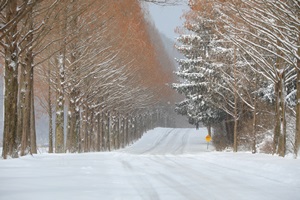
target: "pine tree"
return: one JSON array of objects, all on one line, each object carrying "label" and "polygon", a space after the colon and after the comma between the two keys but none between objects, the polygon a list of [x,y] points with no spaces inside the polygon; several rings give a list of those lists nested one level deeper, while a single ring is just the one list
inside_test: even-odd
[{"label": "pine tree", "polygon": [[210,126],[223,118],[225,114],[214,101],[216,99],[213,87],[217,82],[219,75],[218,64],[216,64],[215,59],[217,59],[219,53],[216,45],[218,42],[218,38],[213,32],[212,28],[213,24],[211,20],[199,15],[195,18],[186,24],[186,27],[190,34],[181,35],[177,40],[182,45],[176,47],[186,58],[177,60],[179,64],[180,68],[178,72],[176,72],[177,76],[185,80],[181,83],[174,83],[173,86],[179,93],[185,95],[186,99],[178,104],[176,110],[179,114],[187,115],[190,123],[198,126],[200,122],[204,123],[209,129]]}]

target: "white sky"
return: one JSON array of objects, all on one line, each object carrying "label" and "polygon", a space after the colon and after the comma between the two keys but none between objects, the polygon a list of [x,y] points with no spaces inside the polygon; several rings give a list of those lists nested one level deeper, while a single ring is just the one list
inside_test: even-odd
[{"label": "white sky", "polygon": [[173,40],[179,35],[174,32],[174,31],[176,27],[180,26],[183,24],[183,20],[180,19],[184,11],[188,10],[188,7],[185,0],[182,1],[182,5],[170,6],[160,6],[152,3],[147,5],[149,5],[149,12],[157,28],[160,32],[164,34],[168,37]]}]

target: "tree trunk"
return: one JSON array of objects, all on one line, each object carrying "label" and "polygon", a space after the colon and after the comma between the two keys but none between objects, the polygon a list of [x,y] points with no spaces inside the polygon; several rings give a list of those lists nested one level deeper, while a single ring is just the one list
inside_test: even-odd
[{"label": "tree trunk", "polygon": [[83,138],[84,152],[88,152],[88,124],[87,126],[88,122],[87,123],[88,119],[88,109],[86,105],[84,109],[83,124],[82,130],[83,132]]},{"label": "tree trunk", "polygon": [[[64,94],[62,90],[62,88],[61,87],[57,94],[58,99],[57,97],[56,114],[56,121],[55,138],[55,152],[58,153],[64,153]],[[60,83],[62,84],[64,79],[61,76],[60,81],[61,79]]]},{"label": "tree trunk", "polygon": [[121,130],[120,125],[121,125],[120,121],[120,117],[121,117],[119,113],[117,115],[117,128],[116,126],[117,130],[116,132],[117,136],[117,149],[120,149],[121,145]]},{"label": "tree trunk", "polygon": [[[76,86],[76,80],[73,78],[71,81],[72,86],[69,97],[68,123],[66,147],[69,152],[73,153],[77,151],[78,150],[77,145],[78,135],[78,131],[76,131],[76,126],[78,123],[79,118],[78,107],[79,107],[77,99],[79,94],[79,92]],[[72,67],[71,71],[73,72],[71,73],[76,73],[78,64],[76,64],[76,62],[78,58],[78,52],[77,47],[78,39],[76,36],[77,31],[78,27],[78,15],[74,14],[70,16],[71,20],[70,21],[71,37],[73,38],[69,45],[71,50],[70,57],[70,62]],[[77,10],[77,4],[76,0],[74,0],[70,2],[70,8],[71,12],[76,12]]]},{"label": "tree trunk", "polygon": [[[280,57],[284,57],[283,53],[279,48],[276,53],[277,54],[275,66],[276,68],[276,73],[275,94],[275,126],[274,130],[273,149],[273,154],[277,153],[281,156],[284,156],[285,152],[286,140],[286,132],[285,111],[285,79],[285,64],[282,58]],[[278,39],[277,42],[278,47],[282,46],[281,42]]]},{"label": "tree trunk", "polygon": [[[278,56],[277,55],[276,64],[276,80],[277,80],[275,84],[275,125],[274,129],[273,148],[273,154],[277,153],[281,156],[285,156],[286,140],[286,131],[285,106],[285,95],[286,97],[285,90],[285,72],[283,60]],[[280,55],[283,54],[278,50],[277,54]]]},{"label": "tree trunk", "polygon": [[[30,99],[29,101],[30,95],[27,93],[30,93],[29,89],[26,85],[25,90],[25,95],[23,113],[23,119],[22,134],[21,147],[21,151],[20,155],[23,156],[27,154],[29,149],[30,143],[29,137],[30,131],[30,118],[31,104]],[[25,83],[27,86],[28,82],[26,83],[27,80],[25,80]]]},{"label": "tree trunk", "polygon": [[78,131],[75,130],[77,130],[76,127],[78,123],[79,117],[78,107],[76,104],[76,94],[78,94],[74,91],[71,91],[69,103],[68,118],[68,123],[67,140],[66,147],[69,152],[73,153],[77,151],[77,145],[78,135]]},{"label": "tree trunk", "polygon": [[280,116],[280,126],[282,129],[280,132],[278,142],[278,149],[277,153],[280,154],[278,155],[284,157],[286,153],[286,122],[285,109],[286,111],[285,96],[286,96],[285,91],[284,83],[285,77],[284,79],[285,74],[284,71],[279,75],[280,79],[280,86],[279,93],[278,93],[280,101],[279,102],[279,113],[278,113]]},{"label": "tree trunk", "polygon": [[100,115],[102,114],[98,113],[97,118],[97,138],[96,136],[97,140],[96,147],[96,151],[99,152],[101,151],[101,138],[102,140],[101,133],[101,127],[102,129],[101,124],[102,124],[101,121],[101,117]]},{"label": "tree trunk", "polygon": [[[25,91],[24,99],[23,116],[22,138],[21,147],[21,156],[23,156],[29,153],[31,138],[30,130],[31,120],[32,99],[33,99],[31,95],[33,94],[31,90],[34,88],[32,88],[33,76],[33,62],[32,51],[29,49],[26,53],[25,57],[25,61],[23,66],[25,74],[24,79],[23,88]],[[30,42],[33,39],[31,38]]]},{"label": "tree trunk", "polygon": [[272,148],[272,153],[275,154],[277,152],[279,140],[280,132],[281,128],[280,119],[280,115],[279,111],[280,105],[279,106],[280,98],[279,91],[281,87],[280,85],[281,83],[279,79],[275,84],[275,123],[274,132]]},{"label": "tree trunk", "polygon": [[138,129],[137,131],[138,125],[138,118],[136,117],[133,118],[134,122],[133,120],[133,127],[134,125],[133,129],[134,128],[133,132],[133,136],[134,136],[132,141],[136,141],[138,137]]},{"label": "tree trunk", "polygon": [[105,132],[106,134],[105,126],[106,128],[105,121],[105,114],[106,113],[102,112],[102,118],[101,122],[102,126],[101,124],[102,130],[101,128],[102,132],[102,141],[101,146],[102,144],[102,150],[104,150],[105,152],[106,148],[106,136]]},{"label": "tree trunk", "polygon": [[[300,149],[300,59],[297,59],[297,70],[296,68],[297,75],[297,79],[296,86],[297,90],[296,99],[296,125],[295,138],[294,151],[295,157],[297,157]],[[298,51],[297,52],[299,58],[300,56],[300,47],[298,47]],[[300,36],[298,36],[298,46],[300,43]]]},{"label": "tree trunk", "polygon": [[209,122],[207,126],[208,134],[210,137],[211,135],[211,126]]},{"label": "tree trunk", "polygon": [[88,146],[88,150],[89,152],[94,151],[95,151],[94,144],[94,127],[95,123],[94,118],[94,111],[93,109],[89,109],[89,114],[88,123],[89,127],[88,125],[89,129],[88,131],[89,135]]},{"label": "tree trunk", "polygon": [[[52,110],[51,97],[49,96],[48,99],[49,97],[48,101],[49,99],[48,103],[49,111],[48,116],[49,114],[49,146],[48,153],[53,153],[53,125]],[[50,85],[49,87],[49,94],[50,96],[51,94],[50,89]]]},{"label": "tree trunk", "polygon": [[32,100],[31,98],[31,116],[30,133],[30,145],[31,143],[30,149],[30,153],[33,154],[37,154],[37,149],[36,138],[36,134],[35,117],[35,113],[34,96],[34,90],[33,88],[34,80],[32,80],[31,87],[31,94],[32,92],[31,96]]},{"label": "tree trunk", "polygon": [[237,63],[236,52],[237,54],[236,45],[234,48],[234,88],[235,86],[234,91],[234,135],[233,133],[234,137],[233,150],[235,152],[237,152],[238,149],[237,144],[237,131],[238,119],[237,100],[238,96],[237,94],[238,90],[237,79]]},{"label": "tree trunk", "polygon": [[18,109],[17,107],[18,113],[17,131],[17,137],[16,141],[18,146],[18,151],[20,150],[21,146],[22,136],[23,128],[23,124],[24,118],[23,116],[25,104],[25,90],[26,92],[25,83],[25,75],[26,75],[25,71],[25,67],[21,67],[20,71],[19,84],[19,92]]},{"label": "tree trunk", "polygon": [[107,142],[107,147],[110,152],[111,150],[111,127],[110,123],[111,125],[110,118],[110,112],[108,112],[107,115],[107,140],[106,144]]},{"label": "tree trunk", "polygon": [[58,86],[59,88],[57,92],[57,96],[56,115],[56,120],[55,139],[55,152],[58,153],[64,153],[64,84],[64,71],[65,63],[64,65],[65,59],[65,55],[64,53],[59,55],[58,59],[59,73],[60,71],[58,82],[59,82]]},{"label": "tree trunk", "polygon": [[111,118],[110,123],[111,121],[111,129],[110,127],[111,135],[110,133],[111,137],[111,150],[115,149],[116,145],[116,120],[115,111],[112,111]]},{"label": "tree trunk", "polygon": [[125,145],[126,147],[129,143],[129,123],[128,114],[125,119]]},{"label": "tree trunk", "polygon": [[48,70],[48,108],[49,124],[49,146],[48,153],[53,153],[53,125],[52,110],[51,91],[51,76],[50,63],[49,61]]},{"label": "tree trunk", "polygon": [[252,136],[252,152],[254,155],[257,151],[256,146],[256,129],[257,123],[257,119],[256,115],[257,117],[256,111],[257,113],[257,99],[255,96],[254,103],[253,118],[252,129],[253,127]]},{"label": "tree trunk", "polygon": [[[17,123],[18,115],[17,111],[18,89],[18,50],[16,38],[17,30],[17,25],[16,23],[12,25],[10,30],[5,37],[5,41],[8,46],[4,48],[5,56],[4,83],[4,116],[3,139],[3,148],[2,155],[5,160],[8,156],[17,157],[17,145],[16,141],[17,133]],[[6,17],[7,17],[6,21],[10,21],[16,16],[17,12],[17,1],[8,1],[6,13]]]},{"label": "tree trunk", "polygon": [[122,116],[121,124],[122,138],[121,147],[124,148],[126,144],[125,135],[125,118],[126,117]]},{"label": "tree trunk", "polygon": [[21,147],[23,123],[24,119],[23,114],[24,110],[25,92],[26,91],[24,83],[25,75],[25,71],[24,67],[21,67],[20,71],[19,88],[19,94],[18,109],[17,107],[18,113],[17,127],[16,142],[18,147],[18,151],[19,151]]},{"label": "tree trunk", "polygon": [[57,94],[56,98],[57,98],[56,102],[57,102],[56,108],[55,139],[55,152],[58,153],[63,153],[65,152],[64,139],[64,113],[65,95],[64,97],[65,89],[65,77],[66,55],[66,49],[67,37],[66,39],[67,31],[67,17],[68,11],[67,6],[66,6],[62,15],[61,20],[60,35],[64,38],[60,45],[60,52],[58,53],[57,62],[58,67]]},{"label": "tree trunk", "polygon": [[[256,128],[257,126],[257,94],[254,94],[253,105],[254,109],[253,110],[253,116],[252,129],[253,127],[252,134],[252,152],[254,155],[257,151],[256,146],[256,138],[257,132],[256,134],[257,130]],[[255,74],[255,83],[254,88],[255,86],[255,91],[257,91],[258,87],[258,79],[256,71]]]}]

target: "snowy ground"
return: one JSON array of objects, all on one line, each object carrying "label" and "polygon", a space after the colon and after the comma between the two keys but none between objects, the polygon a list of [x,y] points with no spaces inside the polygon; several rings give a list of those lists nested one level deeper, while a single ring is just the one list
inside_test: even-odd
[{"label": "snowy ground", "polygon": [[167,200],[249,200],[300,200],[300,160],[267,155],[253,155],[249,153],[222,153],[213,151],[212,146],[207,150],[205,139],[205,129],[196,130],[192,129],[170,129],[158,128],[149,132],[135,144],[125,149],[119,151],[102,153],[70,154],[59,155],[55,154],[42,154],[23,157],[19,159],[0,160],[0,200],[7,200],[95,200],[125,199],[132,200],[136,199]]}]

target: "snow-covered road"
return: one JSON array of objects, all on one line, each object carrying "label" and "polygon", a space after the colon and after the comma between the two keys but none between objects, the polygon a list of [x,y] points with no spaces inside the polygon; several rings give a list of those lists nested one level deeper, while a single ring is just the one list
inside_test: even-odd
[{"label": "snow-covered road", "polygon": [[158,128],[145,134],[141,139],[131,146],[125,149],[113,152],[78,154],[40,154],[33,157],[28,156],[18,159],[0,160],[0,200],[7,200],[88,200],[133,199],[170,200],[183,200],[187,199],[206,200],[300,200],[300,160],[267,155],[253,155],[249,153],[214,152],[211,145],[207,151],[207,144],[204,139],[206,135],[205,129],[178,129]]}]

